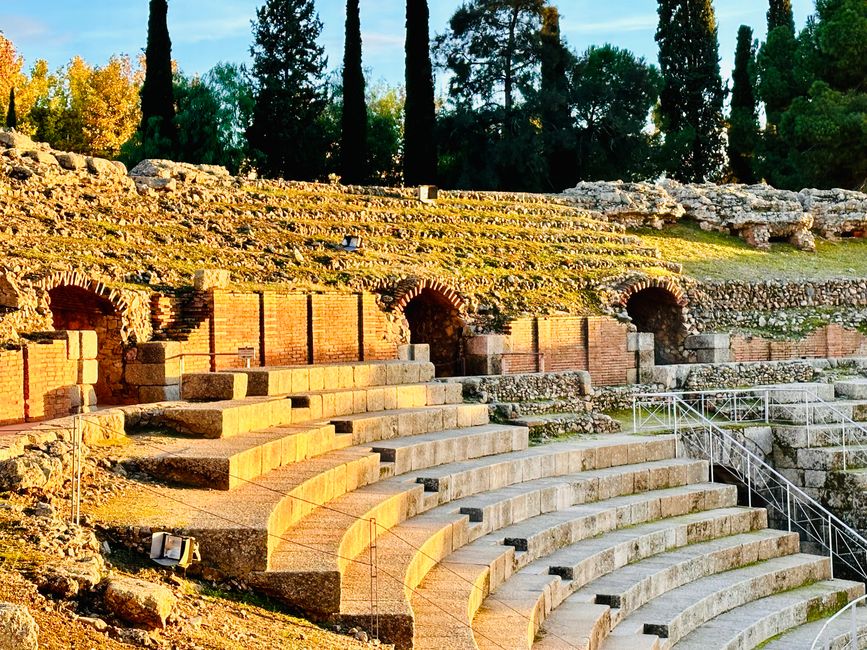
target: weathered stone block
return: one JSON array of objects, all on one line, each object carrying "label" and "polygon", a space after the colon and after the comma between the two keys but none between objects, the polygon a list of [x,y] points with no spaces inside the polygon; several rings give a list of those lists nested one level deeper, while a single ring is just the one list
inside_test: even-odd
[{"label": "weathered stone block", "polygon": [[25,606],[5,602],[0,604],[0,647],[4,650],[38,650],[38,634],[39,628],[29,611]]},{"label": "weathered stone block", "polygon": [[217,373],[188,373],[183,375],[181,395],[183,400],[197,401],[240,400],[247,396],[248,376],[243,373],[221,372]]},{"label": "weathered stone block", "polygon": [[153,342],[139,343],[136,348],[137,352],[136,358],[140,363],[149,364],[162,364],[170,360],[176,360],[181,353],[181,346],[179,342],[175,341],[165,341],[163,342]]},{"label": "weathered stone block", "polygon": [[221,269],[201,269],[195,271],[193,280],[194,288],[198,291],[206,291],[210,289],[223,289],[229,286],[230,282],[230,271]]},{"label": "weathered stone block", "polygon": [[97,358],[98,350],[98,341],[96,332],[89,330],[82,330],[80,333],[80,359],[93,360]]},{"label": "weathered stone block", "polygon": [[84,359],[79,361],[78,384],[88,384],[93,385],[97,383],[99,369],[97,361],[92,359]]},{"label": "weathered stone block", "polygon": [[139,403],[154,403],[168,401],[180,401],[180,387],[177,385],[171,385],[167,386],[139,386]]},{"label": "weathered stone block", "polygon": [[413,344],[409,345],[402,345],[398,347],[398,359],[402,361],[430,361],[430,346],[427,344]]},{"label": "weathered stone block", "polygon": [[696,363],[709,363],[713,364],[722,363],[727,363],[731,361],[731,356],[729,348],[715,348],[713,349],[700,349],[695,351],[696,359]]},{"label": "weathered stone block", "polygon": [[685,348],[691,350],[730,349],[730,335],[726,333],[706,333],[708,334],[693,335],[686,337],[684,344]]},{"label": "weathered stone block", "polygon": [[180,383],[180,363],[178,359],[161,364],[154,364],[132,363],[126,365],[126,380],[128,384],[140,386],[159,386],[176,385]]}]

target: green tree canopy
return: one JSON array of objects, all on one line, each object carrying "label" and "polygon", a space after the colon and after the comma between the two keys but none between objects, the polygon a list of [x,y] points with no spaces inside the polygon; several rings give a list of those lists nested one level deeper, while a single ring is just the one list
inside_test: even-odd
[{"label": "green tree canopy", "polygon": [[724,93],[720,74],[717,27],[714,11],[711,0],[659,0],[659,24],[656,37],[659,47],[659,61],[664,82],[660,110],[661,128],[665,136],[665,159],[669,162],[667,170],[672,177],[685,182],[699,182],[718,178],[722,165],[722,141]]},{"label": "green tree canopy", "polygon": [[177,140],[177,133],[174,122],[175,106],[173,91],[173,75],[171,55],[171,42],[167,24],[168,0],[150,0],[147,44],[145,56],[146,60],[145,78],[141,90],[141,124],[139,130],[139,136],[145,149],[153,152],[150,157],[172,157]]},{"label": "green tree canopy", "polygon": [[732,80],[733,81],[728,129],[728,156],[731,179],[736,182],[751,184],[757,182],[754,170],[754,156],[759,134],[758,110],[755,89],[755,63],[756,47],[750,26],[743,25],[739,27]]},{"label": "green tree canopy", "polygon": [[324,170],[326,144],[320,119],[327,100],[323,73],[327,64],[323,48],[316,43],[322,28],[312,0],[269,0],[258,10],[254,26],[254,44],[251,49],[253,60],[252,74],[255,88],[255,103],[251,125],[247,132],[250,146],[255,152],[258,167],[264,176],[307,180],[319,178]]},{"label": "green tree canopy", "polygon": [[406,0],[406,42],[405,46],[406,60],[405,72],[406,90],[404,132],[404,182],[408,185],[428,184],[437,182],[437,157],[435,137],[436,116],[433,75],[430,52],[429,11],[427,0]]},{"label": "green tree canopy", "polygon": [[367,108],[365,102],[365,83],[362,65],[362,46],[360,20],[359,0],[347,0],[346,9],[345,45],[343,73],[343,93],[341,131],[341,172],[344,182],[351,184],[361,184],[367,180],[366,162],[367,156]]}]

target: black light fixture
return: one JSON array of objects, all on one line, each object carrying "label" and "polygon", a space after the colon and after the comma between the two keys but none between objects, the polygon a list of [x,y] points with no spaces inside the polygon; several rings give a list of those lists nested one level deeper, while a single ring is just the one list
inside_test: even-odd
[{"label": "black light fixture", "polygon": [[353,235],[349,234],[345,235],[339,247],[343,250],[349,252],[354,252],[362,248],[362,237],[359,235]]}]

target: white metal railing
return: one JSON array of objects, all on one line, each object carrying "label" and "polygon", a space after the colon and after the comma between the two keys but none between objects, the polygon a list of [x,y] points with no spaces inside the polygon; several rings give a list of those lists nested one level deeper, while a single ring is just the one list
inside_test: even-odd
[{"label": "white metal railing", "polygon": [[[757,498],[763,506],[783,517],[788,530],[800,533],[802,538],[830,557],[833,565],[835,560],[858,576],[862,580],[867,580],[867,540],[861,535],[773,468],[760,456],[749,449],[730,432],[724,429],[676,392],[635,396],[633,406],[633,412],[636,424],[643,421],[665,422],[665,427],[675,432],[679,455],[703,458],[709,460],[709,480],[713,481],[716,464],[725,467],[746,487],[749,505]],[[655,414],[651,420],[641,414],[650,410]],[[724,396],[723,400],[731,401],[732,396]]]},{"label": "white metal railing", "polygon": [[[865,645],[867,641],[867,628],[862,632],[859,628],[858,608],[867,605],[867,594],[852,601],[826,621],[813,642],[810,650],[851,650],[857,650]],[[849,620],[843,623],[847,629],[842,634],[833,626],[836,621],[844,620],[848,616]]]},{"label": "white metal railing", "polygon": [[[780,387],[761,387],[763,388],[653,393],[637,395],[633,403],[633,425],[635,431],[651,428],[668,428],[673,424],[672,401],[676,398],[689,405],[705,418],[717,424],[730,425],[770,422],[773,408],[789,411],[791,415],[802,414],[794,422],[805,427],[807,448],[822,446],[819,432],[831,444],[840,444],[843,470],[848,470],[850,454],[861,453],[867,456],[867,424],[853,420],[832,402],[824,399],[808,388]],[[797,401],[781,401],[774,397],[784,393],[790,394],[794,392],[802,393]],[[839,425],[839,435],[835,437],[835,431],[827,425]]]}]

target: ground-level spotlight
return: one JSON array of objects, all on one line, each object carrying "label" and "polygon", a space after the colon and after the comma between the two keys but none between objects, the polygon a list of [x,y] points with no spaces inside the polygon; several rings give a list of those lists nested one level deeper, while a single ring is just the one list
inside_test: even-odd
[{"label": "ground-level spotlight", "polygon": [[178,567],[185,569],[193,563],[201,560],[198,544],[194,537],[180,536],[165,532],[158,532],[152,534],[150,557],[155,563],[168,567]]}]

